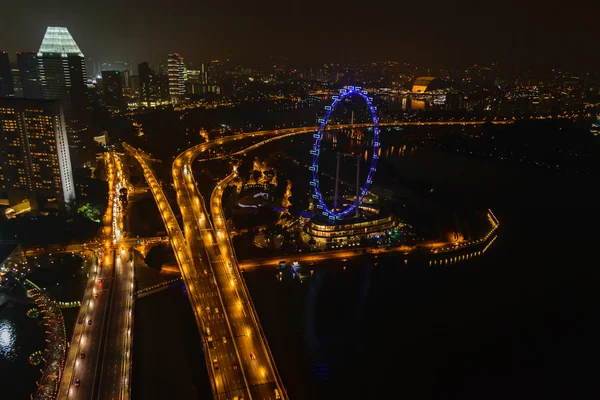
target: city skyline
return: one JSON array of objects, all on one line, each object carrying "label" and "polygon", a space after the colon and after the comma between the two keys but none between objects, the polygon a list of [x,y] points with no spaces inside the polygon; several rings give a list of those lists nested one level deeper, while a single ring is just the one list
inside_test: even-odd
[{"label": "city skyline", "polygon": [[[218,4],[204,5],[190,3],[169,11],[169,18],[164,18],[164,5],[153,0],[142,3],[97,7],[67,0],[51,6],[38,0],[32,0],[28,7],[12,4],[5,5],[5,10],[13,17],[0,27],[0,49],[8,51],[12,59],[16,52],[37,50],[47,26],[66,26],[77,40],[88,60],[135,59],[153,61],[166,58],[167,54],[177,52],[193,63],[214,59],[246,60],[255,62],[275,57],[285,57],[292,62],[363,62],[391,60],[444,68],[496,62],[509,67],[528,68],[552,67],[577,71],[592,71],[600,67],[600,58],[594,51],[594,25],[592,17],[600,11],[598,5],[575,5],[566,10],[552,10],[536,0],[512,8],[510,4],[498,7],[467,1],[458,6],[439,2],[427,8],[414,4],[384,4],[374,7],[339,8],[333,4],[319,5],[311,1],[296,5],[274,5],[269,1],[250,6],[242,3],[232,7]],[[369,24],[369,15],[378,20],[376,24]]]},{"label": "city skyline", "polygon": [[512,398],[516,392],[528,397],[586,398],[597,389],[586,360],[596,359],[598,301],[595,235],[585,234],[597,224],[596,186],[600,175],[600,59],[594,50],[594,7],[575,5],[560,11],[539,2],[402,4],[292,3],[159,3],[155,0],[87,4],[70,0],[57,0],[50,6],[31,0],[27,10],[10,3],[0,29],[0,387],[1,399],[64,400],[212,399],[216,400]]}]

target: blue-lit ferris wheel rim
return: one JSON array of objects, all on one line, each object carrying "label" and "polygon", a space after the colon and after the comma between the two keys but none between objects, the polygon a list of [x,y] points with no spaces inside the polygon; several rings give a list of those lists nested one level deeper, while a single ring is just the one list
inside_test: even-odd
[{"label": "blue-lit ferris wheel rim", "polygon": [[[376,108],[372,104],[372,98],[367,96],[367,91],[357,87],[350,86],[346,89],[340,89],[340,96],[333,96],[333,103],[329,106],[325,106],[326,112],[323,118],[318,121],[320,124],[318,131],[314,135],[315,141],[313,148],[310,152],[313,156],[312,166],[308,168],[312,171],[312,180],[310,184],[314,187],[314,192],[313,196],[318,202],[317,207],[322,210],[322,214],[328,217],[332,220],[340,219],[352,212],[360,205],[372,182],[372,178],[376,169],[376,165],[380,146],[379,139],[379,132],[378,119],[376,113]],[[347,208],[339,212],[335,212],[328,208],[324,202],[319,188],[318,169],[318,165],[321,141],[329,120],[331,114],[339,102],[352,95],[358,95],[364,99],[368,107],[372,117],[374,137],[373,142],[373,153],[367,177],[357,199]]]}]

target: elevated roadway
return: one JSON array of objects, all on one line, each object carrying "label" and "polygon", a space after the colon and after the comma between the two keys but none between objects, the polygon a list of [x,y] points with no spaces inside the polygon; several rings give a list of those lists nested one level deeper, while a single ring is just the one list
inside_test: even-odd
[{"label": "elevated roadway", "polygon": [[[201,334],[213,393],[215,399],[252,399],[246,378],[241,366],[237,349],[231,336],[228,322],[221,297],[216,284],[217,280],[210,267],[203,258],[203,251],[195,246],[191,246],[179,225],[168,201],[149,164],[145,154],[124,143],[124,148],[133,155],[140,164],[143,170],[145,178],[156,201],[176,256],[195,317],[198,328]],[[183,207],[184,219],[189,216]]]},{"label": "elevated roadway", "polygon": [[[311,126],[246,133],[224,137],[194,146],[180,154],[173,163],[172,174],[183,223],[183,231],[179,225],[158,181],[148,164],[150,157],[141,151],[123,143],[125,149],[135,157],[143,168],[144,175],[156,201],[175,252],[195,315],[198,328],[203,338],[207,361],[214,397],[220,399],[247,398],[268,399],[287,398],[287,394],[279,375],[239,268],[224,220],[220,203],[224,186],[235,177],[235,172],[219,184],[211,197],[212,220],[192,174],[192,164],[203,152],[243,139],[254,138],[259,142],[232,154],[242,154],[271,141],[295,135],[317,131],[318,127]],[[426,125],[479,125],[486,121],[453,121],[449,122],[418,122],[380,123],[380,126]],[[333,129],[371,126],[371,124],[344,124],[327,127]],[[207,157],[212,160],[227,156]]]}]

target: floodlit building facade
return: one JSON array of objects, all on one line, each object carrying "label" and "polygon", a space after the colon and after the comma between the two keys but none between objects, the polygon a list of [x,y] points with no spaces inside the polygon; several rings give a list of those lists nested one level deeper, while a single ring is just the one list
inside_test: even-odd
[{"label": "floodlit building facade", "polygon": [[179,53],[173,53],[168,55],[168,67],[169,93],[172,103],[177,103],[182,99],[185,93],[186,70],[183,57],[180,56]]},{"label": "floodlit building facade", "polygon": [[75,199],[75,192],[63,106],[60,101],[31,100],[27,99],[0,99],[0,192],[13,206],[29,199],[32,209],[51,208],[62,209],[69,202]]}]

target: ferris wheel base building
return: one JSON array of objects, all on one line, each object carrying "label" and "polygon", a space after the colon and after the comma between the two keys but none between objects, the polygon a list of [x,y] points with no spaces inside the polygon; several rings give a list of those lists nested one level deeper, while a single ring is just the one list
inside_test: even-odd
[{"label": "ferris wheel base building", "polygon": [[355,218],[339,221],[335,224],[317,219],[313,219],[305,225],[305,235],[314,241],[316,247],[325,247],[325,248],[341,246],[359,246],[364,239],[368,240],[383,236],[397,229],[401,228],[404,224],[399,221],[392,215],[386,216],[378,216],[374,218]]}]

